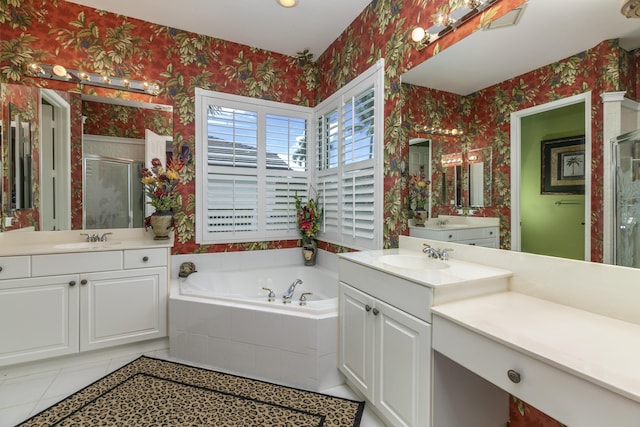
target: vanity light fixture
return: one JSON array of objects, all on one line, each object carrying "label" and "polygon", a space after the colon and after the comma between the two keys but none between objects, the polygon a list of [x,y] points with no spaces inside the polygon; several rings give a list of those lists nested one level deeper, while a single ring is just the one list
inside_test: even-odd
[{"label": "vanity light fixture", "polygon": [[433,135],[450,136],[461,136],[465,133],[461,129],[451,128],[451,129],[435,127],[416,125],[414,128],[415,131],[421,133],[425,133]]},{"label": "vanity light fixture", "polygon": [[81,71],[67,69],[61,65],[52,65],[33,63],[27,67],[28,73],[36,77],[55,80],[108,88],[152,95],[158,95],[160,88],[158,84],[153,82],[134,80],[113,76],[109,76]]},{"label": "vanity light fixture", "polygon": [[425,46],[431,43],[460,26],[486,9],[498,0],[464,0],[459,2],[458,6],[452,8],[448,13],[442,12],[437,14],[434,19],[433,25],[426,30],[422,27],[417,27],[412,30],[411,37],[413,41],[421,45]]}]

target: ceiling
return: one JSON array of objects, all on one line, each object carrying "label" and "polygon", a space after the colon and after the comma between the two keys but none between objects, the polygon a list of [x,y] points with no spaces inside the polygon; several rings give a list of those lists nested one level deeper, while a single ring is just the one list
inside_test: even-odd
[{"label": "ceiling", "polygon": [[[518,24],[510,27],[479,31],[448,48],[403,75],[403,82],[466,95],[593,47],[605,39],[620,38],[622,46],[629,51],[640,46],[640,19],[628,19],[620,14],[621,0],[529,0]],[[294,8],[283,8],[274,0],[182,0],[178,1],[136,0],[126,2],[110,0],[69,0],[76,3],[176,28],[243,44],[291,56],[306,49],[317,59],[372,0],[300,0]]]},{"label": "ceiling", "polygon": [[[629,51],[640,47],[640,19],[627,19],[620,12],[621,0],[529,0],[516,26],[479,31],[446,49],[401,76],[403,82],[459,94],[466,95],[541,67],[593,47],[604,40],[620,38],[622,47]],[[424,27],[431,26],[425,22]]]},{"label": "ceiling", "polygon": [[317,59],[329,46],[369,4],[372,0],[298,0],[298,4],[292,8],[280,7],[276,0],[181,0],[177,1],[159,0],[132,0],[126,1],[104,0],[70,0],[75,3],[120,14],[158,24],[218,38],[291,56],[308,49]]}]

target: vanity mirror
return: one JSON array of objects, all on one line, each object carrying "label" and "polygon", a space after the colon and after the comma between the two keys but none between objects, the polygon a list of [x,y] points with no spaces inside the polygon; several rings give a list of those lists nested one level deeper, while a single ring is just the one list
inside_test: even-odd
[{"label": "vanity mirror", "polygon": [[[520,216],[521,197],[521,168],[529,166],[522,154],[522,138],[519,128],[520,117],[531,114],[534,107],[556,109],[556,102],[579,94],[590,102],[582,104],[588,143],[588,153],[594,156],[588,160],[594,165],[587,185],[583,215],[588,220],[580,227],[585,236],[582,259],[606,260],[609,228],[607,224],[607,188],[610,183],[604,165],[608,165],[607,157],[608,129],[625,127],[625,123],[606,123],[610,116],[603,113],[607,106],[602,97],[605,92],[614,92],[632,99],[638,98],[633,70],[637,68],[637,57],[633,54],[640,45],[640,20],[626,18],[620,12],[619,3],[604,1],[597,2],[538,0],[524,3],[506,15],[505,19],[492,22],[490,28],[480,30],[448,47],[402,75],[403,86],[410,87],[404,91],[415,99],[405,99],[403,117],[411,130],[416,125],[448,127],[457,126],[465,129],[465,135],[457,142],[433,140],[433,163],[436,168],[442,154],[461,152],[466,156],[474,155],[473,150],[489,146],[491,151],[481,155],[492,158],[481,166],[465,157],[462,172],[462,202],[482,216],[497,216],[501,218],[501,247],[520,250],[523,223]],[[452,197],[434,197],[433,215],[456,214],[451,203]],[[446,168],[444,189],[450,193],[456,175],[455,169]],[[439,179],[438,170],[434,168],[434,179]]]},{"label": "vanity mirror", "polygon": [[[115,98],[81,95],[77,93],[48,90],[22,85],[0,84],[0,123],[12,123],[2,127],[2,176],[2,216],[9,218],[0,231],[8,224],[10,229],[33,226],[37,230],[57,230],[91,228],[141,227],[144,216],[142,193],[139,185],[139,169],[146,163],[147,147],[152,146],[154,156],[170,151],[173,132],[173,110],[171,106]],[[117,165],[119,180],[110,179],[100,172],[113,171],[112,165]],[[85,216],[88,211],[102,217],[99,221]],[[116,185],[117,180],[126,185]]]}]

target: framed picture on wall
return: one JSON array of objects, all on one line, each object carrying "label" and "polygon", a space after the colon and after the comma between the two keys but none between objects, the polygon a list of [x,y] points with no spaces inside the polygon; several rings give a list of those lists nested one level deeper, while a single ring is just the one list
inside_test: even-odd
[{"label": "framed picture on wall", "polygon": [[585,148],[584,135],[566,138],[549,140],[545,140],[541,142],[541,194],[584,194],[586,165],[585,164]]}]

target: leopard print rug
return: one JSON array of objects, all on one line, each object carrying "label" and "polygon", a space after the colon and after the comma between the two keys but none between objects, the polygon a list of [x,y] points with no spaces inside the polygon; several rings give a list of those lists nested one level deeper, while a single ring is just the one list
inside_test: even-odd
[{"label": "leopard print rug", "polygon": [[143,356],[83,389],[24,422],[20,426],[220,426],[228,427],[271,426],[303,427],[308,426],[359,426],[364,408],[364,403],[204,369]]}]

